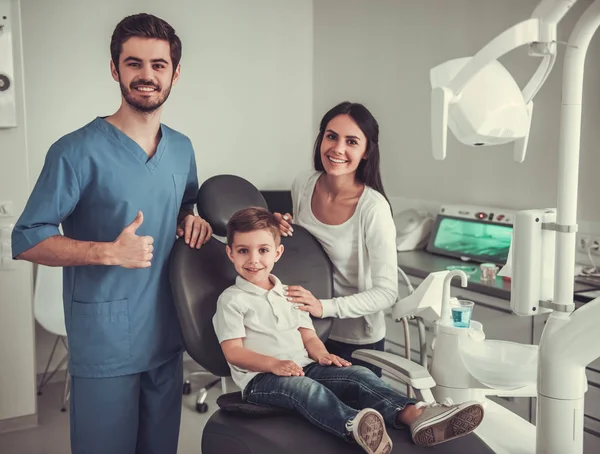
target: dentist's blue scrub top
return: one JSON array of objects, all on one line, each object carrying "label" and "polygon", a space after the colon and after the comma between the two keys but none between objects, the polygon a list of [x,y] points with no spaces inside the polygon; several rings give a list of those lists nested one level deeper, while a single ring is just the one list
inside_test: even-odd
[{"label": "dentist's blue scrub top", "polygon": [[15,257],[49,237],[60,234],[58,227],[61,223],[65,237],[82,241],[111,242],[135,219],[139,209],[143,212],[143,223],[136,232],[140,236],[149,235],[155,239],[151,267],[143,269],[126,269],[119,266],[89,266],[65,267],[63,275],[63,298],[70,351],[69,370],[74,377],[111,377],[142,372],[159,366],[181,352],[183,348],[168,276],[168,259],[176,237],[176,222],[181,207],[192,208],[195,202],[198,186],[194,153],[190,140],[185,136],[161,124],[162,137],[155,153],[151,159],[137,143],[102,118],[97,118],[91,123],[59,140],[51,146],[41,173],[23,213],[15,226],[12,237],[12,253]]}]

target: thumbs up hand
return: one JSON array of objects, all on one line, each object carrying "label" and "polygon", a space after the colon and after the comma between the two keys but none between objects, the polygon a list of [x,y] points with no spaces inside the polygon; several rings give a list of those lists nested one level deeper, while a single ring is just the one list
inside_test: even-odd
[{"label": "thumbs up hand", "polygon": [[138,236],[136,232],[143,222],[143,215],[140,210],[132,223],[124,228],[118,237],[114,242],[114,252],[115,264],[125,268],[146,268],[151,266],[152,252],[154,239],[150,236]]}]

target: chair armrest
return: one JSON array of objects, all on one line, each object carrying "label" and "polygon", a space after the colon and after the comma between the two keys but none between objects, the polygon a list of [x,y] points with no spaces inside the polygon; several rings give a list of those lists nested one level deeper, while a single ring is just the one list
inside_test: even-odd
[{"label": "chair armrest", "polygon": [[391,353],[365,349],[353,351],[352,357],[371,364],[384,370],[401,382],[409,385],[416,390],[427,390],[436,386],[435,381],[424,367],[403,357]]}]

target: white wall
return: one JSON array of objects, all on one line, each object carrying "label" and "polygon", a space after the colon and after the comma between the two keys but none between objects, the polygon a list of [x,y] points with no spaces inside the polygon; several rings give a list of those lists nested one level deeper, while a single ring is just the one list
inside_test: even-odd
[{"label": "white wall", "polygon": [[[23,43],[28,131],[28,152],[24,149],[25,131],[20,129],[10,148],[2,147],[0,189],[11,190],[10,194],[0,191],[0,201],[6,193],[14,202],[17,213],[22,211],[31,187],[39,175],[48,147],[62,135],[82,126],[96,117],[112,114],[120,104],[120,92],[109,71],[109,42],[114,27],[124,16],[140,12],[149,12],[165,19],[175,28],[183,43],[182,76],[165,105],[163,122],[191,137],[195,148],[200,182],[218,173],[232,173],[244,176],[261,189],[289,188],[289,173],[310,165],[305,151],[311,148],[313,137],[312,118],[313,6],[311,0],[171,0],[130,0],[53,0],[28,0],[22,2]],[[25,294],[24,308],[30,311],[31,287],[24,270],[23,279],[16,281],[5,279],[0,297],[0,312],[7,306],[4,288],[9,288],[10,295]],[[37,373],[43,372],[54,339],[37,325]],[[25,183],[27,159],[31,186]],[[0,359],[0,370],[11,363]],[[2,338],[0,333],[2,345],[14,344]],[[64,351],[60,349],[55,364]]]},{"label": "white wall", "polygon": [[200,181],[219,173],[235,173],[246,177],[260,188],[287,187],[288,176],[277,169],[296,168],[304,163],[302,153],[312,142],[312,71],[313,51],[312,0],[171,0],[132,0],[125,2],[118,0],[55,0],[51,2],[27,0],[23,4],[24,47],[32,180],[38,176],[49,145],[63,134],[78,128],[99,115],[109,115],[118,108],[121,93],[109,73],[109,41],[114,27],[124,16],[138,12],[149,12],[165,19],[175,28],[183,43],[182,76],[166,104],[163,119],[166,124],[190,136],[196,151]]},{"label": "white wall", "polygon": [[[36,414],[34,355],[34,343],[32,307],[31,266],[25,263],[15,263],[12,270],[0,269],[0,346],[0,420],[11,419]],[[13,49],[15,70],[14,81],[17,97],[17,128],[0,129],[0,201],[12,201],[16,211],[20,212],[28,194],[27,145],[24,104],[22,60],[21,55],[21,30],[19,24],[19,16],[18,1],[1,2],[2,10],[8,3],[11,12],[8,16],[11,20]],[[14,224],[17,217],[0,217],[0,229],[3,225]],[[5,65],[7,61],[0,61],[0,72]]]},{"label": "white wall", "polygon": [[[564,46],[560,46],[560,56],[549,79],[536,98],[527,160],[522,164],[513,163],[510,146],[485,150],[462,146],[451,136],[446,161],[433,161],[430,150],[430,102],[429,69],[448,59],[472,55],[503,30],[529,17],[539,0],[318,0],[314,5],[315,47],[314,80],[314,114],[317,121],[333,105],[346,99],[365,103],[379,121],[384,183],[389,196],[449,203],[482,204],[516,209],[555,206],[556,192],[558,135]],[[600,84],[599,39],[596,35],[588,53],[585,80],[579,204],[579,219],[586,221],[600,222],[600,205],[597,201],[597,172],[600,167],[600,155],[597,151],[600,135],[598,124]],[[540,61],[528,57],[525,48],[512,52],[502,60],[523,87]],[[591,0],[581,0],[559,26],[559,38],[566,42],[576,20]]]}]

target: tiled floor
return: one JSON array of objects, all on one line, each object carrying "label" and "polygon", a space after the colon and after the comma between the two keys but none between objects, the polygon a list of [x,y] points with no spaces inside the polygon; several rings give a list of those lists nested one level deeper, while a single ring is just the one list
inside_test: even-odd
[{"label": "tiled floor", "polygon": [[[60,411],[64,383],[51,383],[45,389],[43,395],[38,398],[38,424],[36,428],[0,434],[0,453],[5,454],[70,454],[69,443],[69,415]],[[208,413],[200,414],[195,411],[195,392],[203,385],[213,380],[209,377],[198,377],[193,380],[193,393],[183,397],[183,405],[178,454],[200,454],[201,439],[202,429],[210,416],[217,408],[216,399],[221,392],[220,385],[210,389],[207,401],[209,408]],[[227,392],[231,392],[237,389],[229,379]]]}]

